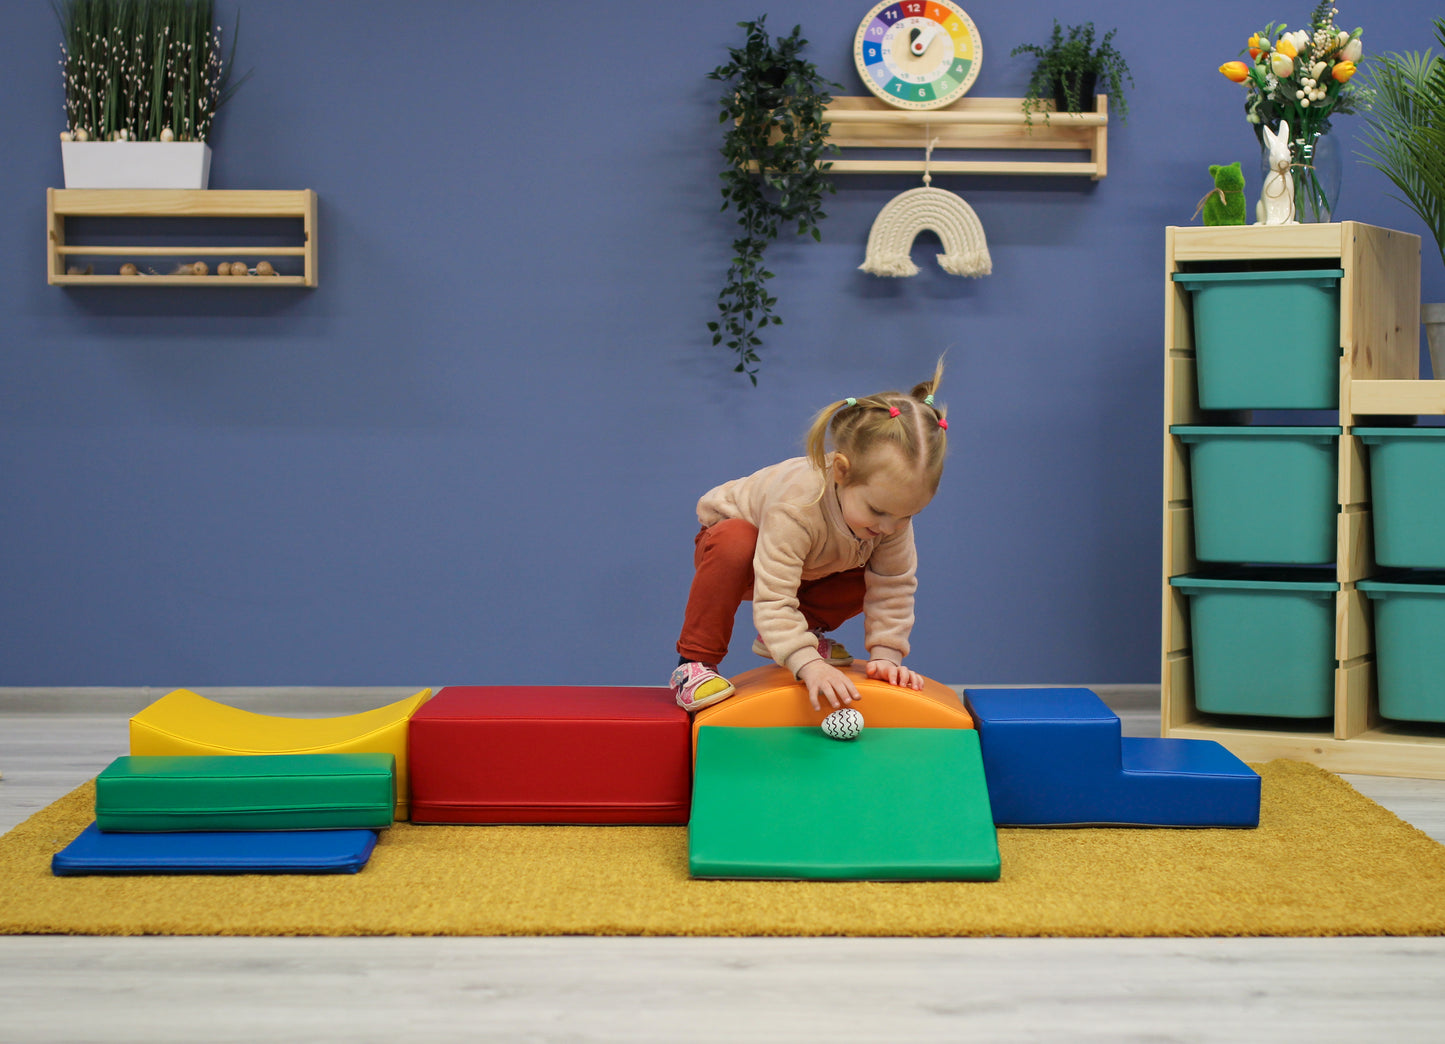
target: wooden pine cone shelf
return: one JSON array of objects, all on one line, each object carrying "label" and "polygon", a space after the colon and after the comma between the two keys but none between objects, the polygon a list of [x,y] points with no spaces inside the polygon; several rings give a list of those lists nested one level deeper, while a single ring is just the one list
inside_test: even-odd
[{"label": "wooden pine cone shelf", "polygon": [[[317,283],[317,198],[314,190],[51,189],[47,189],[48,260],[47,280],[50,285],[75,286],[173,286],[204,287],[315,287]],[[160,218],[164,217],[249,219],[272,218],[299,218],[303,224],[298,245],[273,247],[209,245],[145,246],[91,246],[66,241],[66,218]],[[301,257],[303,274],[246,277],[178,275],[67,274],[68,259],[75,256],[137,258],[216,259],[208,263],[213,273],[220,261],[231,259]]]}]

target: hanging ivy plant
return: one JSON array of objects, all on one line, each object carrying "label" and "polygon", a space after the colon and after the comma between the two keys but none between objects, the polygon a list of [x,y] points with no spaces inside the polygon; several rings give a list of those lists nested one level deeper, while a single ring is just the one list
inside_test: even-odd
[{"label": "hanging ivy plant", "polygon": [[709,73],[709,78],[729,84],[721,99],[720,123],[730,123],[721,151],[727,162],[722,174],[723,209],[734,208],[742,234],[733,241],[734,257],[718,299],[719,321],[708,323],[715,345],[723,344],[739,358],[735,369],[757,384],[759,330],[783,322],[775,312],[776,298],[767,293],[766,282],[775,276],[764,267],[764,253],[785,226],[796,224],[796,234],[819,240],[823,196],[835,190],[826,172],[830,165],[823,157],[838,150],[827,142],[829,125],[823,122],[824,108],[832,99],[829,90],[843,88],[821,77],[815,66],[799,57],[807,43],[797,25],[788,36],[769,39],[764,16],[737,24],[747,32],[744,47],[729,49],[730,61]]}]

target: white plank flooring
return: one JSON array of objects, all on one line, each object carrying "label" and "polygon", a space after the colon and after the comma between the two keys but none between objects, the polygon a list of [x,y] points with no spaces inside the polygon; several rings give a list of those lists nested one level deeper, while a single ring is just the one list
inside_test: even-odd
[{"label": "white plank flooring", "polygon": [[[1008,1041],[1437,1041],[1445,1024],[1445,939],[914,940],[910,939],[293,939],[0,937],[0,1041],[370,1041],[421,1040],[856,1041],[933,1040]],[[0,832],[94,775],[127,746],[125,718],[159,692],[119,699],[109,691],[36,701],[10,690],[0,695]],[[1445,782],[1350,776],[1352,785],[1445,842]],[[1157,735],[1157,694],[1101,691],[1120,710],[1128,735]],[[219,690],[208,693],[259,710],[275,710],[274,692]],[[347,705],[337,693],[306,692],[311,713],[338,713]],[[373,706],[415,690],[367,690],[363,706]]]}]

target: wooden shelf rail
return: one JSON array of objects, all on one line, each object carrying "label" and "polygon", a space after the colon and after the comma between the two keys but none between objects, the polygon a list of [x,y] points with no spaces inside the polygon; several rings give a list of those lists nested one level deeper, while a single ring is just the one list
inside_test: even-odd
[{"label": "wooden shelf rail", "polygon": [[[1086,176],[1096,181],[1107,175],[1108,98],[1099,94],[1095,113],[1055,113],[1051,103],[1026,118],[1021,98],[964,98],[944,109],[924,111],[896,109],[874,96],[838,97],[826,109],[824,119],[832,125],[829,140],[842,149],[910,150],[914,155],[906,159],[831,159],[831,170],[840,173],[924,173],[926,146],[937,138],[927,169],[932,173],[1010,175]],[[1071,151],[1088,153],[1088,160],[1001,159],[963,160],[939,156],[955,150],[1026,151]]]}]

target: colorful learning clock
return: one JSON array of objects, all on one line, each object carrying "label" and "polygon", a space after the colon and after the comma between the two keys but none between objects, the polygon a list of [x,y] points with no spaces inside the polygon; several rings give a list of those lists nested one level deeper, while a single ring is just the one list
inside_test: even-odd
[{"label": "colorful learning clock", "polygon": [[982,47],[977,29],[967,14],[951,0],[885,0],[875,6],[861,22],[855,38],[855,62],[864,83],[873,94],[897,107],[915,109],[932,109],[948,105],[966,93],[978,75]]}]

